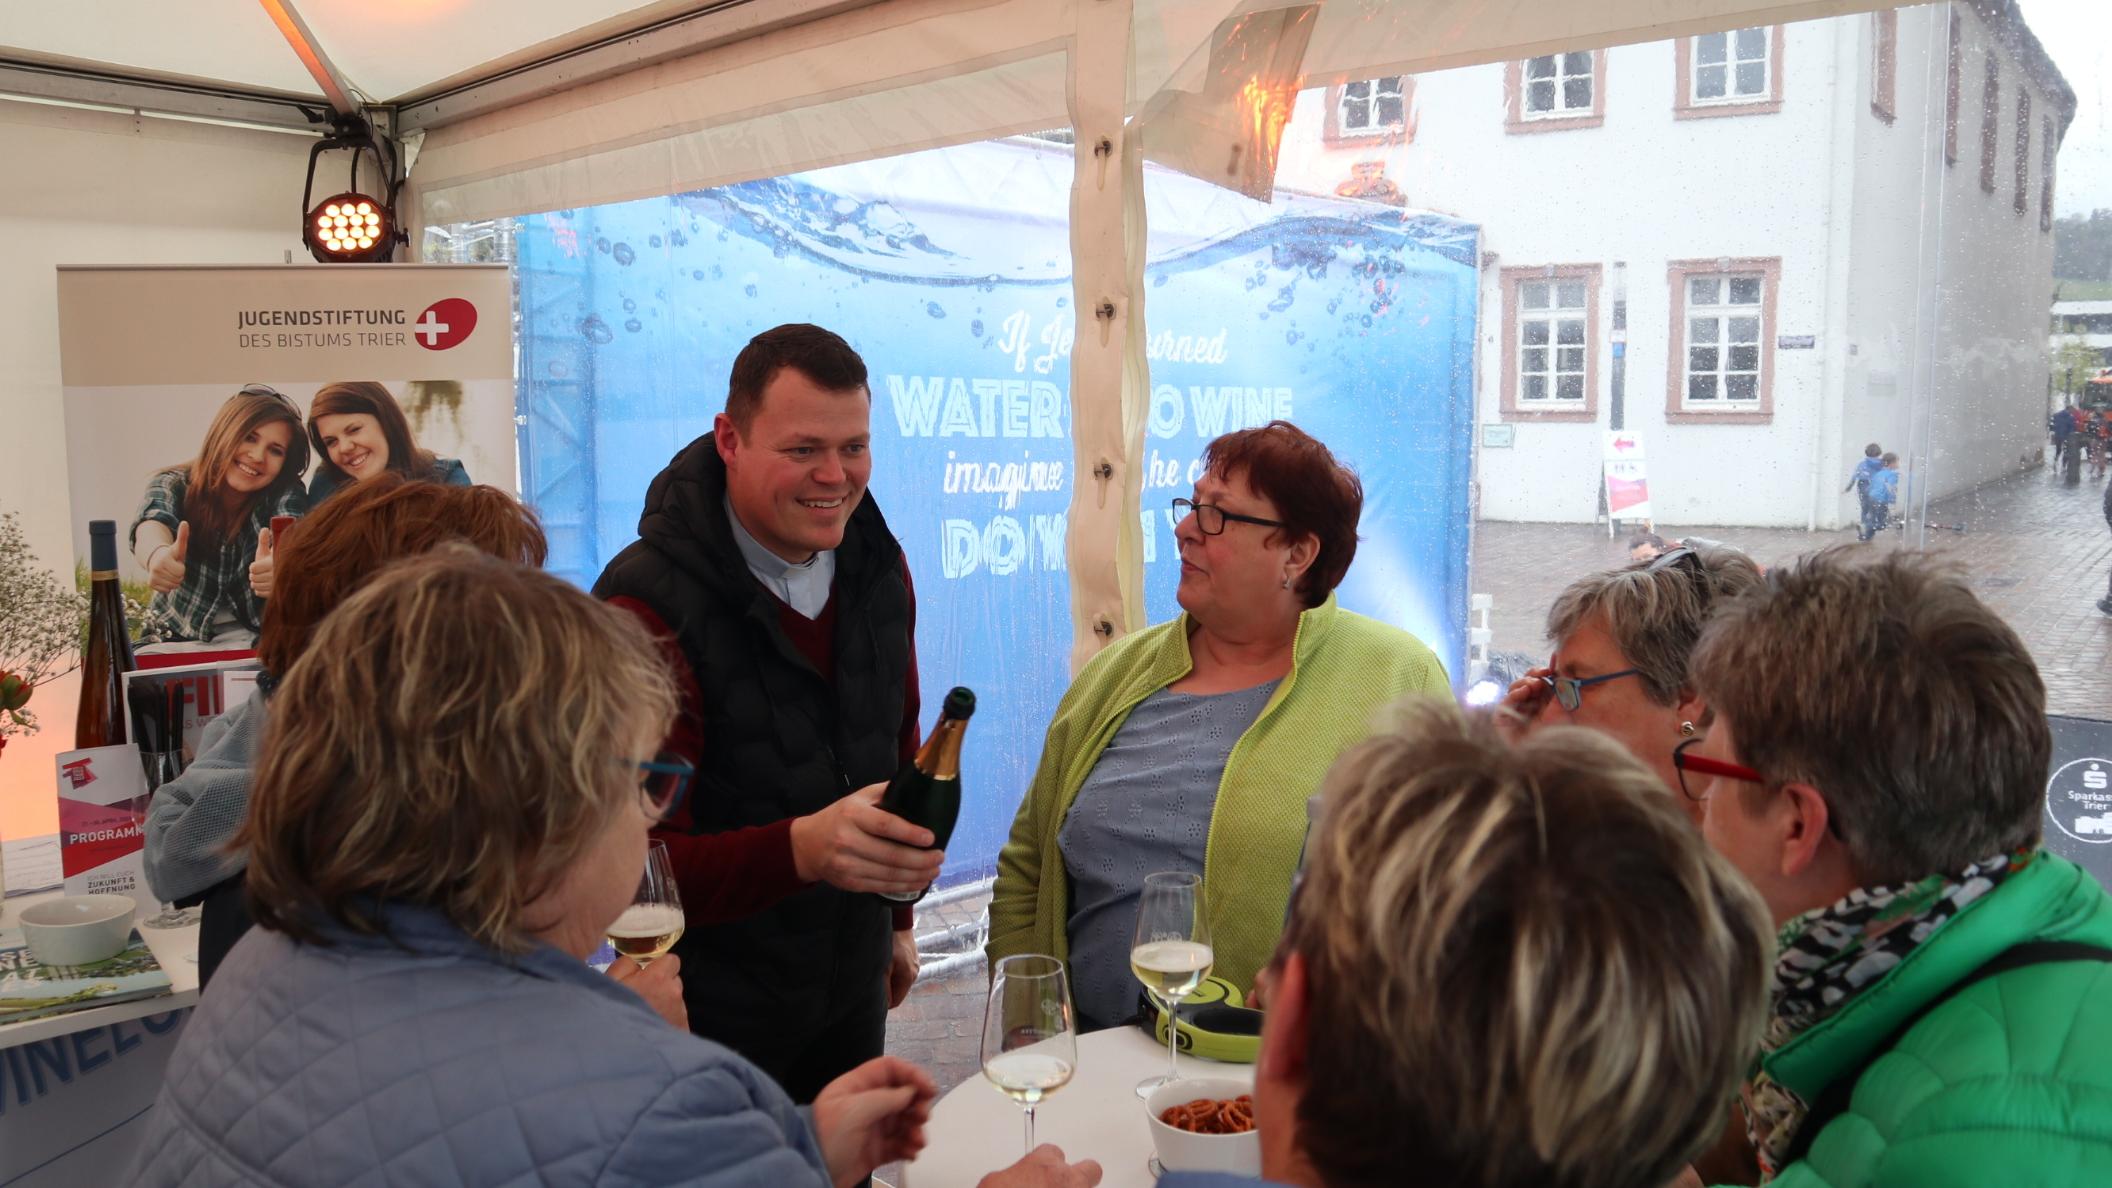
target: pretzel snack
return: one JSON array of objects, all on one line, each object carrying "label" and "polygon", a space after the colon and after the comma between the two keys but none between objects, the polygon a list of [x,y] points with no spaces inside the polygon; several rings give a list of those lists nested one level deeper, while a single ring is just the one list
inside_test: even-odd
[{"label": "pretzel snack", "polygon": [[1212,1135],[1225,1135],[1245,1133],[1254,1129],[1252,1096],[1243,1095],[1231,1100],[1202,1099],[1168,1108],[1161,1113],[1161,1121],[1174,1128],[1193,1133]]}]

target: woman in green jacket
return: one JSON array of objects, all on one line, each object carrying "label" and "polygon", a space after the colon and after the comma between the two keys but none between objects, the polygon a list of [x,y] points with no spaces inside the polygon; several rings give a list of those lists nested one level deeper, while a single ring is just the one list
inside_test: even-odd
[{"label": "woman in green jacket", "polygon": [[1755,1154],[1743,1173],[1792,1188],[1956,1188],[1981,1185],[2112,1185],[2112,964],[2112,899],[2088,873],[2040,847],[2051,744],[2042,680],[2018,636],[1956,576],[1915,555],[1832,549],[1769,573],[1763,585],[1720,610],[1694,654],[1692,675],[1718,716],[1708,735],[1678,758],[1685,791],[1706,801],[1703,832],[1759,889],[1782,932],[1770,1018],[1741,1102]]},{"label": "woman in green jacket", "polygon": [[1407,632],[1338,608],[1333,593],[1353,558],[1363,491],[1357,479],[1319,442],[1285,421],[1222,436],[1209,445],[1192,499],[1176,499],[1182,616],[1108,646],[1080,672],[1054,714],[1038,769],[999,858],[987,952],[991,962],[1019,952],[1044,952],[1068,961],[1082,1028],[1115,1026],[1135,1016],[1139,988],[1128,965],[1138,895],[1146,874],[1166,870],[1202,873],[1218,976],[1245,989],[1274,948],[1307,825],[1306,803],[1337,754],[1369,733],[1375,711],[1406,693],[1448,695],[1447,675],[1431,651]]}]

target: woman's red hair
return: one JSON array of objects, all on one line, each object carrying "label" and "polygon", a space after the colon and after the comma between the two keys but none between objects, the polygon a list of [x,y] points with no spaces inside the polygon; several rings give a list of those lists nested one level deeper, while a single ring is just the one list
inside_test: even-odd
[{"label": "woman's red hair", "polygon": [[508,493],[489,486],[459,487],[407,480],[391,471],[346,487],[287,531],[276,545],[276,589],[268,601],[258,643],[258,656],[267,672],[283,676],[306,649],[316,627],[334,609],[392,561],[429,552],[443,542],[459,540],[500,559],[540,567],[547,557],[547,543],[535,513]]},{"label": "woman's red hair", "polygon": [[1213,440],[1204,450],[1205,469],[1222,479],[1241,477],[1253,492],[1273,503],[1291,538],[1310,534],[1318,544],[1316,557],[1299,580],[1298,593],[1307,607],[1319,606],[1342,580],[1355,554],[1363,494],[1359,478],[1322,443],[1288,421],[1276,420],[1265,426],[1228,433]]}]

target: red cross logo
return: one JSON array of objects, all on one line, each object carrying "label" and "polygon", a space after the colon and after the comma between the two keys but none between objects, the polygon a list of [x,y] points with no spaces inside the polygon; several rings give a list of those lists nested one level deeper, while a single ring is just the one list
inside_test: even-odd
[{"label": "red cross logo", "polygon": [[430,350],[446,350],[458,345],[469,337],[477,323],[476,307],[466,299],[448,297],[427,307],[412,326],[413,335],[420,346]]}]

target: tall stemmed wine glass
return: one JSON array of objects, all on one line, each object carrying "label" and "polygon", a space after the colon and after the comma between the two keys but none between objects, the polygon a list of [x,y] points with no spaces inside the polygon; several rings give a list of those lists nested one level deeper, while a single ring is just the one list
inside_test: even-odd
[{"label": "tall stemmed wine glass", "polygon": [[[181,746],[181,725],[184,720],[183,682],[173,682],[165,690],[149,681],[138,681],[131,686],[130,695],[134,704],[133,722],[140,748],[149,807],[160,786],[180,776],[184,768]],[[142,928],[163,929],[197,926],[202,923],[202,907],[180,908],[173,903],[163,903],[156,914],[137,921]],[[152,731],[140,732],[140,725],[149,723]]]},{"label": "tall stemmed wine glass", "polygon": [[1200,875],[1182,872],[1164,872],[1147,875],[1140,897],[1131,958],[1132,970],[1149,993],[1166,1010],[1169,1047],[1167,1074],[1142,1081],[1135,1087],[1138,1097],[1147,1097],[1159,1087],[1180,1079],[1177,1069],[1178,1030],[1175,1025],[1177,1004],[1196,990],[1212,968],[1214,959]]},{"label": "tall stemmed wine glass", "polygon": [[1035,1111],[1041,1100],[1070,1081],[1076,1065],[1076,1048],[1072,1006],[1064,964],[1051,956],[1019,954],[1000,960],[993,977],[981,1045],[983,1075],[999,1090],[1023,1106],[1025,1117],[1025,1151],[1031,1153],[1035,1146]]},{"label": "tall stemmed wine glass", "polygon": [[686,918],[665,843],[656,840],[649,843],[646,864],[633,903],[607,928],[607,938],[617,953],[629,957],[641,968],[669,951],[685,931]]}]

